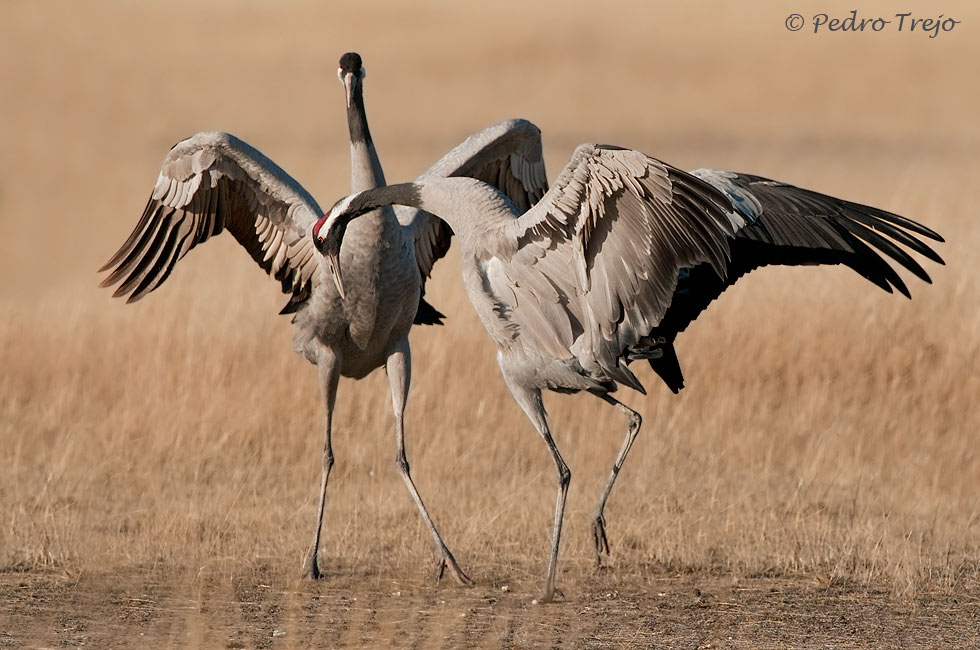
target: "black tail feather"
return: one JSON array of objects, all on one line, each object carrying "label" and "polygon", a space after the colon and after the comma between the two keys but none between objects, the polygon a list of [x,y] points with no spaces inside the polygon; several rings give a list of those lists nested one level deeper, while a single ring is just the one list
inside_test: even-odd
[{"label": "black tail feather", "polygon": [[443,325],[443,321],[446,317],[420,296],[419,305],[413,323],[421,325]]},{"label": "black tail feather", "polygon": [[652,368],[668,386],[673,393],[677,394],[684,386],[684,380],[675,350],[672,343],[659,348],[664,352],[661,357],[654,359],[648,359]]}]

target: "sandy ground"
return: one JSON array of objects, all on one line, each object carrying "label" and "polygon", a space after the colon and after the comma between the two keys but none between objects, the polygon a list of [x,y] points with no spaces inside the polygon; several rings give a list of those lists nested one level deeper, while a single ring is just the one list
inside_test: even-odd
[{"label": "sandy ground", "polygon": [[282,582],[279,572],[268,569],[244,573],[177,577],[158,571],[72,576],[5,575],[0,583],[0,594],[7,609],[8,629],[0,634],[0,647],[146,647],[147,643],[177,647],[236,648],[363,647],[423,648],[675,648],[851,648],[880,647],[975,648],[980,641],[980,603],[974,595],[921,594],[912,602],[898,605],[887,593],[851,585],[827,586],[801,580],[754,578],[736,581],[709,575],[672,575],[653,568],[642,580],[618,581],[612,571],[591,575],[586,585],[553,606],[536,606],[504,585],[483,585],[466,590],[433,586],[423,581],[395,581],[367,572],[334,576],[320,583]]}]

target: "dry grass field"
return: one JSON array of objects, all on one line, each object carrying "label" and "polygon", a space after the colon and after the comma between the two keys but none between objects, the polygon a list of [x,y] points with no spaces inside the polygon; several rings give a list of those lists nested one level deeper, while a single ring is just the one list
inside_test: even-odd
[{"label": "dry grass field", "polygon": [[[962,21],[951,33],[790,33],[783,24],[790,11],[846,16],[851,4],[683,2],[560,3],[316,2],[45,2],[4,0],[0,13],[0,647],[364,647],[976,647],[980,640],[980,158],[980,9],[971,2],[947,2],[938,9]],[[468,134],[505,117],[524,116],[541,126],[552,179],[578,143],[591,140],[633,147],[685,168],[707,166],[757,173],[908,215],[942,232],[945,267],[929,264],[931,287],[905,274],[914,299],[885,294],[846,269],[766,269],[744,278],[678,339],[688,388],[674,397],[649,370],[638,369],[650,396],[620,395],[644,415],[644,428],[607,508],[612,556],[604,569],[593,569],[588,515],[625,431],[618,413],[586,395],[547,397],[557,441],[573,473],[559,579],[564,601],[543,608],[528,605],[543,576],[555,487],[552,460],[499,378],[492,346],[466,300],[453,254],[438,265],[426,297],[450,318],[445,326],[413,331],[414,375],[406,422],[413,474],[455,556],[478,584],[469,590],[433,581],[431,542],[393,467],[394,440],[385,375],[340,384],[325,551],[328,578],[315,584],[298,580],[316,506],[322,410],[312,366],[291,351],[292,331],[278,290],[227,235],[188,255],[162,289],[134,306],[110,299],[95,272],[134,226],[168,147],[199,129],[226,129],[262,149],[328,205],[348,188],[347,132],[335,61],[348,49],[364,55],[368,117],[390,182],[412,178]],[[928,3],[861,2],[861,16],[937,15]]]}]

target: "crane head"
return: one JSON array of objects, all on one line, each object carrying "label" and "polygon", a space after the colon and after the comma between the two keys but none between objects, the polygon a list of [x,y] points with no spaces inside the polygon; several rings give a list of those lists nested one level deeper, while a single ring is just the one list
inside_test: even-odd
[{"label": "crane head", "polygon": [[351,217],[349,215],[345,216],[345,210],[338,203],[313,225],[312,234],[315,248],[326,257],[338,292],[341,298],[345,298],[345,291],[340,263],[340,250],[345,231]]},{"label": "crane head", "polygon": [[346,94],[347,107],[350,108],[353,100],[355,88],[359,87],[366,74],[360,55],[354,52],[350,52],[343,55],[339,62],[337,73],[338,78],[345,88]]}]

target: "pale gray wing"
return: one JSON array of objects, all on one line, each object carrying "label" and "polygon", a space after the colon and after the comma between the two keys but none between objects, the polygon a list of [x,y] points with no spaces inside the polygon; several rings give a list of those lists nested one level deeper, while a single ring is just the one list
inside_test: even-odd
[{"label": "pale gray wing", "polygon": [[175,145],[165,159],[153,191],[140,220],[130,236],[100,271],[111,270],[101,286],[109,286],[122,281],[113,296],[129,295],[128,302],[138,300],[156,288],[167,278],[177,261],[195,246],[226,229],[242,244],[252,257],[266,272],[282,282],[283,292],[293,296],[284,311],[293,311],[296,305],[308,296],[311,280],[318,266],[309,230],[322,213],[316,202],[304,188],[277,165],[248,144],[226,133],[201,132]]},{"label": "pale gray wing", "polygon": [[532,209],[512,223],[508,238],[517,243],[511,259],[494,258],[488,271],[490,284],[521,330],[521,338],[529,337],[537,346],[553,355],[555,346],[567,349],[587,370],[601,369],[609,378],[643,390],[625,365],[623,356],[660,321],[670,304],[681,269],[705,263],[723,278],[729,253],[728,242],[738,223],[724,194],[699,179],[636,151],[592,144],[579,146],[552,188]]},{"label": "pale gray wing", "polygon": [[[463,176],[472,177],[494,186],[505,195],[523,212],[540,200],[548,188],[542,151],[541,132],[533,123],[522,119],[513,119],[496,124],[470,136],[444,156],[428,170],[420,176],[419,180]],[[453,232],[443,221],[425,212],[401,212],[408,215],[415,239],[416,256],[423,278],[428,277],[435,262],[447,253]]]},{"label": "pale gray wing", "polygon": [[699,168],[692,173],[725,193],[733,209],[743,220],[730,244],[731,256],[725,277],[721,278],[706,268],[694,267],[682,276],[677,294],[657,333],[671,338],[682,331],[716,298],[743,275],[757,268],[769,265],[845,265],[888,292],[896,290],[909,297],[909,291],[901,278],[882,256],[886,255],[926,282],[930,281],[928,274],[899,244],[938,263],[943,264],[941,257],[915,235],[938,241],[944,241],[939,234],[912,220],[880,209],[851,202],[754,175]]}]

